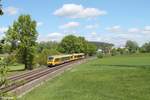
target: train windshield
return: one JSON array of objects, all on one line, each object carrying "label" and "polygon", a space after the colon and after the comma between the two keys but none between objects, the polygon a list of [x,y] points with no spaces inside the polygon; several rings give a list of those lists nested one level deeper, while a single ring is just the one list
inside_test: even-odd
[{"label": "train windshield", "polygon": [[50,61],[54,60],[53,59],[53,57],[49,56],[48,59]]}]

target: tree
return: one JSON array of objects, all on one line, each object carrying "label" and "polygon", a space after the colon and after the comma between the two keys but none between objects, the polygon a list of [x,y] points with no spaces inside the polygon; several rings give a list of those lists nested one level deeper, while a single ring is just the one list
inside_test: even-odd
[{"label": "tree", "polygon": [[136,53],[139,47],[138,46],[137,42],[129,40],[125,43],[127,44],[124,46],[128,49],[129,53]]},{"label": "tree", "polygon": [[4,39],[0,40],[0,54],[3,54],[4,43]]},{"label": "tree", "polygon": [[67,35],[69,36],[65,36],[62,40],[60,44],[59,50],[64,53],[69,53],[67,54],[72,53],[77,53],[81,52],[81,44],[78,38],[79,37],[77,37],[73,35]]},{"label": "tree", "polygon": [[0,1],[0,15],[3,15],[2,7],[1,0]]},{"label": "tree", "polygon": [[36,21],[32,20],[30,16],[31,15],[20,15],[18,19],[18,20],[13,23],[12,27],[9,27],[8,31],[6,33],[6,40],[11,43],[11,48],[12,50],[16,50],[17,51],[17,55],[21,63],[25,64],[25,69],[32,69],[33,67],[33,62],[35,50],[37,48],[35,48],[37,43],[36,42],[38,34],[36,28]]},{"label": "tree", "polygon": [[149,43],[145,43],[141,48],[141,52],[148,53],[150,52],[150,41]]},{"label": "tree", "polygon": [[85,39],[84,37],[78,37],[79,41],[81,45],[79,46],[81,46],[80,50],[83,54],[84,52],[86,56],[88,53],[88,44],[89,44]]},{"label": "tree", "polygon": [[64,37],[61,42],[59,46],[59,51],[65,53],[69,54],[70,53],[85,53],[87,55],[91,55],[92,56],[95,52],[96,54],[96,46],[94,44],[87,41],[86,41],[84,37],[77,37],[73,35],[69,35],[65,37]]},{"label": "tree", "polygon": [[47,42],[42,42],[38,43],[37,51],[40,53],[45,49],[50,49],[48,50],[55,49],[57,52],[58,44],[57,42],[49,41]]},{"label": "tree", "polygon": [[88,50],[88,55],[91,56],[96,53],[97,48],[96,47],[94,44],[90,43],[88,43],[88,48],[87,52]]}]

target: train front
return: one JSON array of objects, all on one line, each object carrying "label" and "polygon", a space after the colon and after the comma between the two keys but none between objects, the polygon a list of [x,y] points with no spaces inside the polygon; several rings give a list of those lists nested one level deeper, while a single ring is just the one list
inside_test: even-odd
[{"label": "train front", "polygon": [[54,57],[50,56],[49,57],[48,55],[47,64],[49,67],[54,65]]}]

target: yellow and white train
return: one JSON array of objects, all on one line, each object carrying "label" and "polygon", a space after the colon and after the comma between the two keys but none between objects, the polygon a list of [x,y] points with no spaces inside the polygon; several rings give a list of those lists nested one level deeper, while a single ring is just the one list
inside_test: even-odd
[{"label": "yellow and white train", "polygon": [[48,57],[47,64],[49,66],[53,66],[62,64],[68,62],[80,59],[83,59],[85,57],[84,53],[76,53],[74,54],[62,55],[50,56]]}]

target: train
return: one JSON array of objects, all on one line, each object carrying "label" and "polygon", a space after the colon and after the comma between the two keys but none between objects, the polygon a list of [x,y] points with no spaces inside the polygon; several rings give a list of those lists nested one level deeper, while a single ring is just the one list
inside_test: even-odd
[{"label": "train", "polygon": [[85,54],[83,53],[76,53],[72,54],[62,55],[48,56],[47,63],[48,67],[50,67],[58,65],[69,62],[76,60],[85,58]]}]

